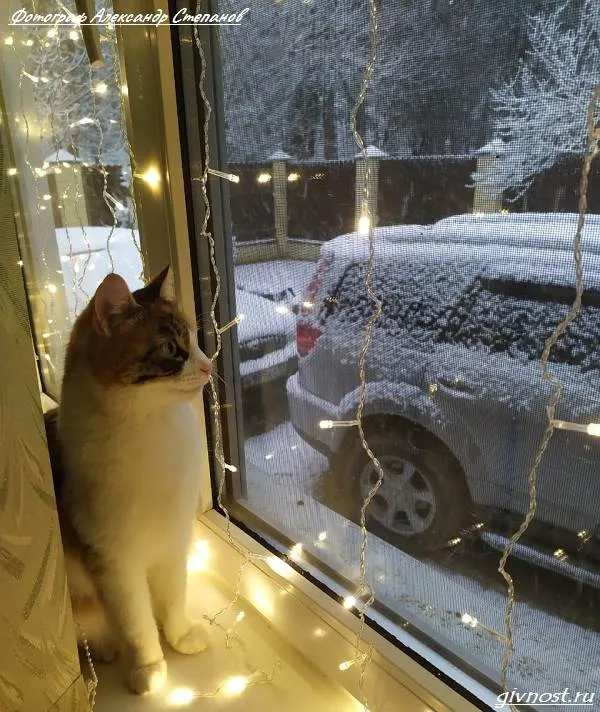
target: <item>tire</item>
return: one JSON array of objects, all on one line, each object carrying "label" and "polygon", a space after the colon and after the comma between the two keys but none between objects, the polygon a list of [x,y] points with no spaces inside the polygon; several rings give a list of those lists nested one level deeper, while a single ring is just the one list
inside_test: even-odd
[{"label": "tire", "polygon": [[[373,498],[367,511],[367,528],[373,533],[401,549],[418,552],[432,551],[446,547],[468,526],[471,501],[462,470],[454,457],[440,441],[422,428],[392,419],[370,422],[365,432],[370,447],[384,468],[384,480],[381,487]],[[334,509],[356,523],[360,522],[360,510],[364,499],[378,479],[376,469],[359,441],[355,441],[343,450],[348,454],[329,474],[331,481],[326,489]]]}]

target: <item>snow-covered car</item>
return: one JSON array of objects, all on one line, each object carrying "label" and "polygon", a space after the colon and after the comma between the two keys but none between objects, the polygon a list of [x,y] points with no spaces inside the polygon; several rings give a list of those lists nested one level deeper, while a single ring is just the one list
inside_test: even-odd
[{"label": "snow-covered car", "polygon": [[290,308],[284,304],[274,302],[252,293],[236,288],[236,305],[238,314],[243,314],[245,318],[238,324],[237,330],[241,380],[243,389],[277,380],[284,380],[296,371],[297,361],[295,342],[295,318]]},{"label": "snow-covered car", "polygon": [[[395,544],[427,550],[455,542],[467,531],[482,529],[499,541],[520,522],[529,505],[528,475],[546,426],[550,384],[541,378],[539,361],[545,341],[568,311],[575,296],[572,243],[577,217],[573,215],[524,215],[458,216],[432,225],[379,228],[375,231],[374,291],[382,301],[383,313],[374,331],[366,362],[367,383],[364,426],[369,444],[384,468],[384,482],[368,509],[369,529]],[[335,427],[335,421],[353,421],[360,398],[358,361],[366,323],[373,311],[364,286],[367,246],[365,237],[351,233],[325,244],[297,320],[298,372],[286,382],[292,425],[309,443],[329,457],[331,466],[325,489],[331,507],[356,520],[363,500],[376,482],[377,472],[361,445],[356,427]],[[537,513],[528,535],[536,551],[548,559],[587,557],[598,560],[600,521],[600,438],[588,433],[556,429],[541,462],[537,478]],[[588,216],[583,236],[585,289],[581,314],[552,351],[551,370],[565,384],[556,417],[581,424],[600,423],[600,216]]]},{"label": "snow-covered car", "polygon": [[293,312],[297,312],[304,291],[314,271],[314,262],[299,260],[270,260],[272,261],[237,265],[235,269],[235,283],[237,289],[252,293],[278,303],[289,307]]}]

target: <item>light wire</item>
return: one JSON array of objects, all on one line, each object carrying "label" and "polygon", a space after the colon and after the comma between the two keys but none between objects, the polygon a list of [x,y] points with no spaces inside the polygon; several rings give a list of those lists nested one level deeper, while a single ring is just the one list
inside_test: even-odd
[{"label": "light wire", "polygon": [[600,97],[600,82],[593,90],[588,107],[586,124],[587,144],[580,177],[577,227],[573,240],[573,255],[576,277],[576,294],[575,299],[565,318],[559,323],[545,343],[540,362],[541,376],[543,380],[553,384],[547,407],[548,422],[528,475],[529,502],[528,509],[520,526],[510,538],[499,561],[498,571],[507,583],[507,600],[504,619],[506,634],[501,670],[501,684],[504,691],[508,691],[508,674],[514,648],[513,616],[515,603],[515,588],[513,579],[506,569],[507,561],[519,539],[524,535],[535,516],[537,507],[537,474],[540,463],[555,431],[556,412],[563,388],[563,382],[549,370],[551,351],[578,315],[581,309],[584,286],[582,255],[582,237],[587,209],[587,198],[590,169],[599,148],[600,131],[595,124],[595,117]]}]

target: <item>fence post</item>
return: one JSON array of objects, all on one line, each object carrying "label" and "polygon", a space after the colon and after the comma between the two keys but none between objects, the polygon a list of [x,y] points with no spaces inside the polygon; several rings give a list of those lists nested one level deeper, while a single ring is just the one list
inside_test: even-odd
[{"label": "fence post", "polygon": [[[377,210],[378,204],[378,194],[379,160],[386,157],[388,155],[373,145],[369,145],[366,149],[368,166],[368,202],[367,207],[373,223],[373,227],[377,226],[378,218]],[[367,168],[362,151],[355,156],[356,162],[355,199],[355,220],[356,230],[362,233],[368,233],[368,215],[363,215],[364,209],[364,195],[365,185],[367,178]]]},{"label": "fence post", "polygon": [[501,139],[495,138],[476,152],[477,161],[475,174],[473,174],[475,189],[473,204],[473,213],[496,213],[502,210],[503,187],[499,178],[499,174],[506,156],[506,145]]},{"label": "fence post", "polygon": [[286,258],[288,254],[288,247],[287,243],[288,239],[287,190],[287,175],[286,162],[290,160],[290,156],[279,149],[269,158],[272,162],[273,184],[274,224],[278,256],[281,258]]}]

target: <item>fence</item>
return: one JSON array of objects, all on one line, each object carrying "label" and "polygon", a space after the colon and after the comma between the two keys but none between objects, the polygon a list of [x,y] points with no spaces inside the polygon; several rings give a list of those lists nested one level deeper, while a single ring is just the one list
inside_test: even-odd
[{"label": "fence", "polygon": [[[316,260],[322,243],[337,236],[358,229],[366,179],[364,161],[334,162],[299,162],[278,151],[269,163],[230,165],[228,170],[239,176],[239,182],[230,184],[230,203],[233,235],[236,241],[236,263],[285,258]],[[497,142],[493,142],[473,155],[390,158],[374,147],[368,147],[370,195],[369,208],[375,225],[430,224],[447,216],[471,212],[498,211],[504,207],[513,212],[576,212],[582,158],[570,155],[537,177],[524,197],[515,202],[508,201],[484,179],[493,176],[501,150]],[[57,226],[77,224],[82,220],[91,225],[112,225],[112,215],[103,200],[89,199],[102,194],[103,176],[94,166],[63,162],[64,170],[50,181]],[[600,165],[594,165],[590,174],[589,211],[600,213]],[[123,191],[119,167],[107,167],[108,190],[119,200]],[[482,179],[474,191],[472,176],[475,170]],[[64,194],[71,200],[61,200]]]},{"label": "fence", "polygon": [[[251,166],[229,166],[240,178],[240,183],[231,187],[231,200],[234,234],[238,237],[237,262],[288,257],[303,259],[317,259],[321,243],[339,235],[358,229],[365,177],[364,162],[360,160],[349,162],[297,162],[280,153],[275,156],[273,162]],[[390,158],[373,147],[368,147],[370,167],[370,209],[375,225],[430,224],[450,215],[472,212],[493,212],[505,208],[513,212],[576,212],[581,158],[569,156],[537,177],[524,198],[511,203],[489,182],[482,180],[474,191],[472,175],[476,172],[483,178],[493,176],[502,148],[496,140],[473,155]],[[600,212],[600,167],[594,166],[590,178],[590,212]],[[269,236],[272,241],[259,245],[246,242]],[[273,204],[278,206],[275,221]]]}]

